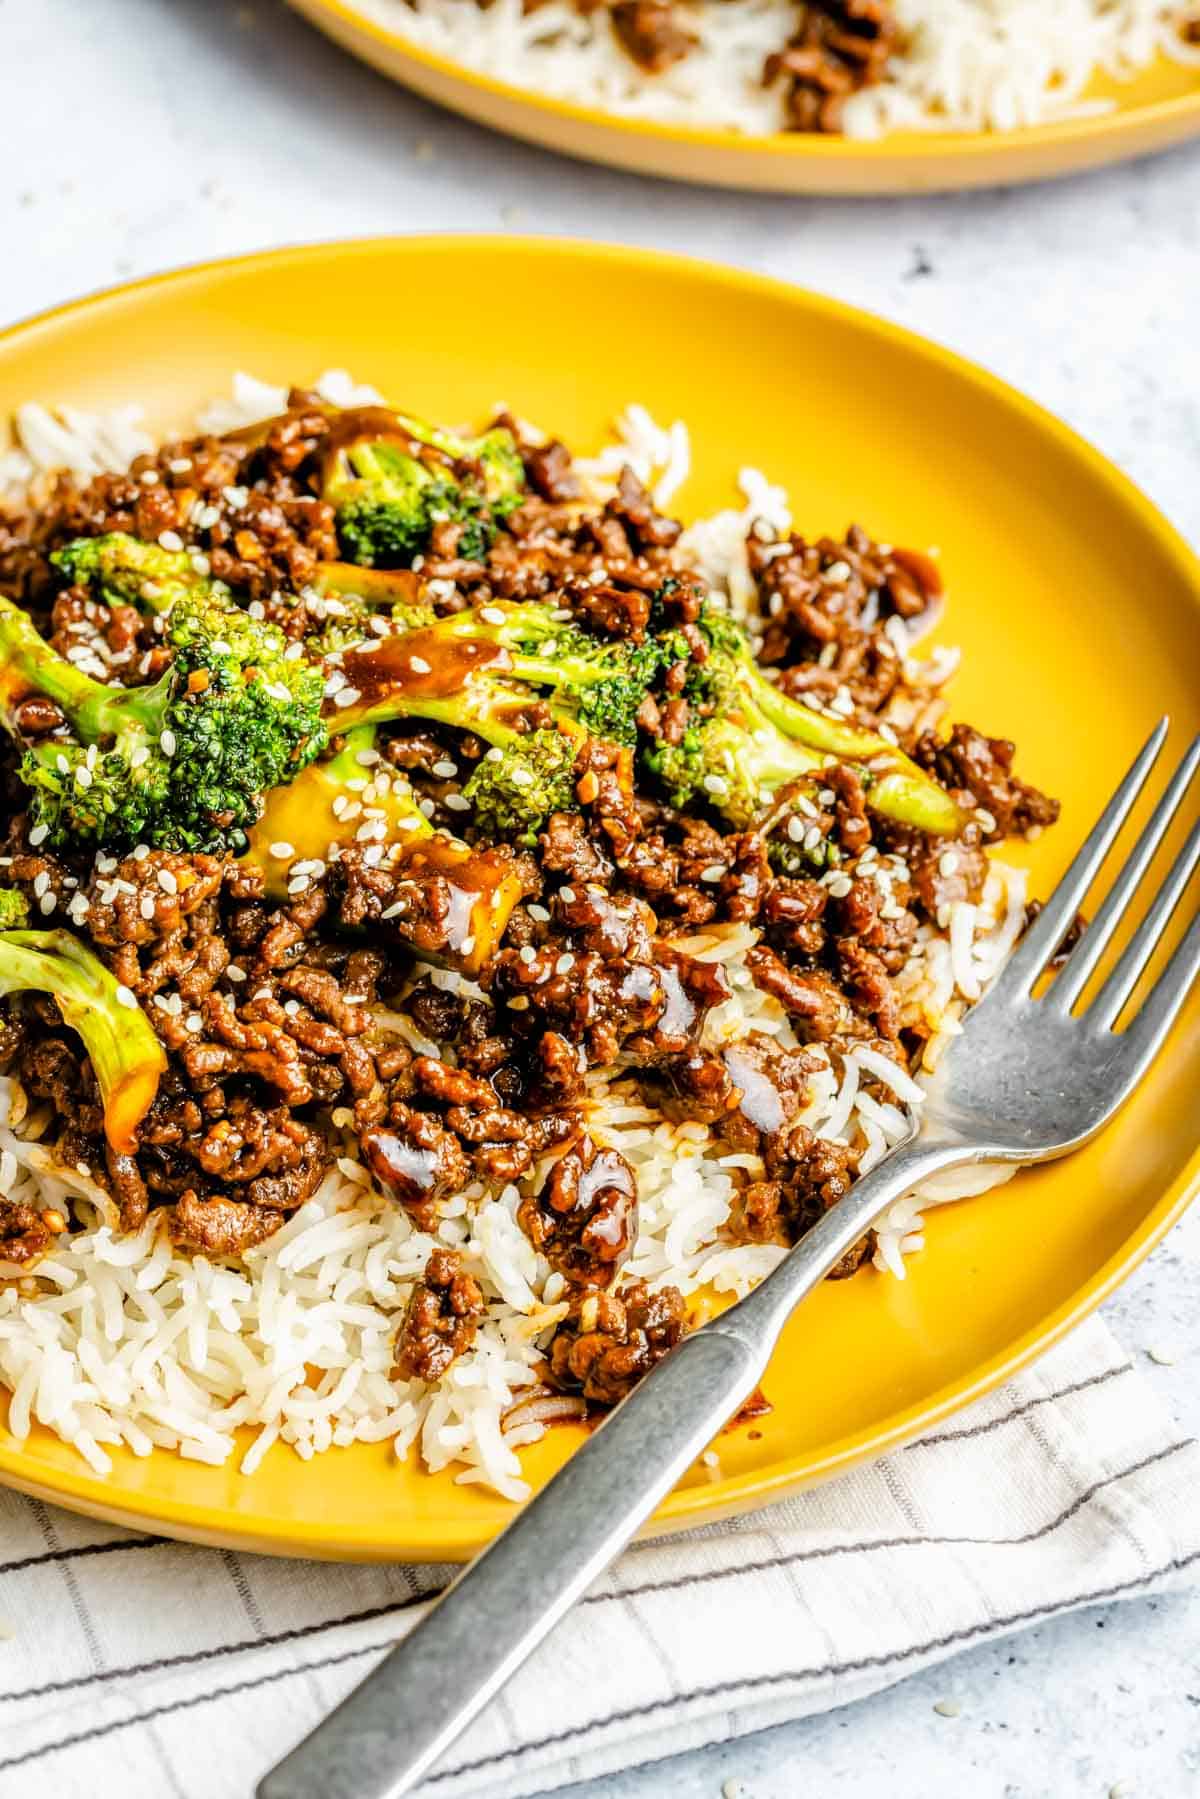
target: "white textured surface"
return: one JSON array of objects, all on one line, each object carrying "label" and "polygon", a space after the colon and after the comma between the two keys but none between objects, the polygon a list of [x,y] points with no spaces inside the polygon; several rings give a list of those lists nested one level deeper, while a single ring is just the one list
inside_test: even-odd
[{"label": "white textured surface", "polygon": [[[443,116],[356,66],[270,0],[0,0],[0,140],[7,150],[0,196],[0,324],[75,294],[156,268],[298,239],[447,227],[528,230],[621,239],[718,258],[808,284],[889,315],[985,363],[1067,418],[1131,473],[1195,542],[1200,534],[1200,147],[1059,186],[957,197],[848,203],[779,200],[675,188],[556,160]],[[1094,1799],[1116,1790],[1137,1799],[1182,1799],[1200,1788],[1200,1595],[1147,1601],[1084,1614],[980,1652],[843,1712],[578,1790],[580,1799],[713,1799],[732,1781],[728,1799]],[[1200,1219],[1178,1230],[1106,1310],[1114,1327],[1190,1428],[1200,1430]],[[948,1697],[962,1709],[950,1718],[932,1708]],[[1175,1356],[1172,1367],[1149,1361],[1148,1349]]]}]

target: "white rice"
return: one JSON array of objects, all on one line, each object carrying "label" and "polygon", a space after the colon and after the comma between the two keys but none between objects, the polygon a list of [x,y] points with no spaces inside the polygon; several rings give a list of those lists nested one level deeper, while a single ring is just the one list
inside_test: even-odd
[{"label": "white rice", "polygon": [[[1096,76],[1131,77],[1163,55],[1200,65],[1200,48],[1183,43],[1179,28],[1197,9],[1181,0],[937,0],[897,0],[896,10],[907,41],[885,82],[852,98],[845,111],[845,131],[854,138],[874,138],[894,130],[1007,130],[1107,111],[1113,102],[1087,97]],[[679,19],[699,41],[690,55],[660,75],[645,74],[618,44],[604,6],[585,17],[567,0],[552,0],[526,15],[521,0],[495,0],[482,10],[471,0],[357,0],[362,14],[435,54],[534,93],[631,118],[762,135],[785,127],[783,84],[762,87],[763,61],[786,43],[796,24],[792,0],[697,0],[679,5]]]},{"label": "white rice", "polygon": [[[349,1136],[323,1185],[275,1236],[234,1267],[175,1253],[155,1213],[136,1236],[117,1232],[113,1203],[86,1171],[58,1166],[40,1139],[52,1121],[48,1108],[32,1111],[17,1081],[0,1078],[0,1196],[41,1207],[74,1204],[90,1222],[36,1266],[36,1278],[0,1280],[0,1384],[10,1390],[8,1433],[23,1441],[37,1423],[69,1442],[99,1475],[111,1470],[110,1447],[123,1444],[140,1457],[157,1448],[251,1473],[266,1454],[287,1445],[303,1459],[357,1441],[389,1441],[402,1460],[416,1444],[423,1463],[518,1500],[527,1493],[515,1448],[541,1436],[544,1425],[527,1417],[507,1441],[504,1414],[538,1382],[539,1350],[566,1310],[563,1281],[534,1250],[516,1222],[517,1188],[489,1194],[478,1183],[443,1204],[435,1237],[417,1230],[404,1210],[378,1193]],[[699,1123],[670,1124],[646,1107],[619,1069],[592,1075],[592,1131],[627,1157],[638,1175],[640,1231],[627,1274],[684,1291],[742,1295],[784,1255],[774,1246],[731,1244],[724,1235],[739,1178],[762,1174],[757,1156],[730,1152]],[[904,1022],[930,1028],[926,1069],[958,1030],[962,1010],[996,976],[1024,924],[1024,875],[995,863],[979,906],[953,906],[946,932],[923,925],[900,983]],[[867,1047],[834,1062],[823,1049],[801,1120],[817,1133],[858,1149],[864,1172],[907,1135],[922,1094],[919,1082]],[[489,1310],[474,1345],[434,1388],[392,1377],[394,1337],[413,1286],[437,1240],[457,1248],[482,1287]],[[16,447],[0,459],[0,483],[22,484],[63,465],[82,475],[120,467],[152,445],[134,408],[103,417],[29,404],[18,414]],[[682,539],[684,552],[739,614],[749,615],[754,592],[743,541],[755,520],[767,538],[788,530],[787,495],[756,470],[741,471],[743,505],[694,524]],[[706,1042],[718,1048],[755,1031],[795,1044],[785,1011],[751,982],[744,960],[758,933],[746,924],[707,928],[677,941],[689,954],[724,965],[733,995],[708,1016]],[[662,427],[635,405],[620,418],[616,442],[578,465],[594,497],[610,491],[627,461],[665,504],[689,472],[691,448],[682,422]],[[903,1278],[903,1256],[923,1247],[922,1209],[992,1183],[990,1170],[938,1181],[892,1208],[878,1229],[877,1267]],[[201,427],[220,432],[282,409],[285,392],[239,374],[230,399],[205,410]],[[332,403],[369,402],[379,396],[334,370],[316,384]],[[406,1015],[379,1010],[375,1024],[429,1050]],[[914,662],[902,638],[913,678],[936,686],[943,664]],[[884,893],[902,870],[882,857],[873,872]],[[435,970],[437,985],[464,986],[462,976]]]}]

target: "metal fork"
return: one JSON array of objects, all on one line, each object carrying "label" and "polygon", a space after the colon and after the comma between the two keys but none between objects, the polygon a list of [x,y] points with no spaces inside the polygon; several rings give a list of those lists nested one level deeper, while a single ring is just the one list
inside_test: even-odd
[{"label": "metal fork", "polygon": [[1200,764],[1200,738],[1191,746],[1102,905],[1043,996],[1033,996],[1139,795],[1168,732],[1161,721],[1020,946],[941,1060],[914,1133],[832,1207],[756,1291],[690,1336],[633,1391],[493,1544],[451,1585],[419,1626],[333,1714],[262,1781],[258,1799],[394,1799],[410,1790],[602,1572],[757,1386],[782,1329],[795,1308],[894,1202],[942,1170],[977,1163],[1032,1163],[1061,1156],[1085,1143],[1105,1126],[1150,1067],[1200,970],[1200,912],[1125,1030],[1114,1029],[1200,862],[1199,820],[1127,947],[1085,1010],[1073,1013],[1158,850]]}]

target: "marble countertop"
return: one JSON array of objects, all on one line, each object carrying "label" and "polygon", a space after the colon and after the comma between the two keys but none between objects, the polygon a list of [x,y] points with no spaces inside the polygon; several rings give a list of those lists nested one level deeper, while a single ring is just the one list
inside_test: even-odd
[{"label": "marble countertop", "polygon": [[[569,234],[681,250],[794,280],[888,315],[986,364],[1064,417],[1132,475],[1194,543],[1200,532],[1200,146],[1061,185],[949,197],[847,202],[778,199],[674,187],[555,159],[455,120],[359,68],[274,0],[0,0],[0,121],[6,150],[0,175],[0,325],[71,296],[156,269],[285,242],[445,227]],[[849,1799],[1174,1799],[1200,1790],[1200,1595],[1180,1595],[1085,1612],[974,1653],[842,1712],[572,1790],[584,1799],[788,1799],[801,1793]],[[1200,1218],[1181,1226],[1105,1309],[1110,1322],[1185,1427],[1200,1428]],[[958,1715],[934,1710],[949,1697]]]}]

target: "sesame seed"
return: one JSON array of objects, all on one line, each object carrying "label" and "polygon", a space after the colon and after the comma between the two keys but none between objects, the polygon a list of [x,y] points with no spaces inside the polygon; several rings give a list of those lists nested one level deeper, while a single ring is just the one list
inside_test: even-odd
[{"label": "sesame seed", "polygon": [[448,809],[455,811],[470,811],[470,802],[460,793],[449,793],[444,797],[444,802]]},{"label": "sesame seed", "polygon": [[480,609],[479,617],[486,623],[500,625],[505,622],[505,614],[499,607],[485,606]]},{"label": "sesame seed", "polygon": [[380,916],[382,920],[388,920],[404,912],[407,908],[407,902],[403,900],[398,900],[384,910]]},{"label": "sesame seed", "polygon": [[348,708],[354,705],[361,697],[361,691],[347,684],[336,691],[332,697],[339,708]]},{"label": "sesame seed", "polygon": [[418,806],[419,811],[427,818],[433,817],[435,809],[435,803],[430,797],[424,797],[419,801]]},{"label": "sesame seed", "polygon": [[519,958],[526,966],[531,965],[535,962],[537,953],[533,946],[527,944],[521,947],[519,951]]},{"label": "sesame seed", "polygon": [[173,530],[163,530],[158,536],[157,541],[162,548],[170,552],[181,552],[184,547],[182,538]]},{"label": "sesame seed", "polygon": [[527,769],[519,766],[513,769],[511,778],[514,786],[525,788],[533,784],[533,774]]},{"label": "sesame seed", "polygon": [[154,897],[146,893],[139,902],[139,913],[144,920],[149,921],[154,918],[156,909]]},{"label": "sesame seed", "polygon": [[149,846],[143,843],[136,845],[132,853],[132,859],[137,862],[142,862],[149,856],[150,852]]},{"label": "sesame seed", "polygon": [[373,749],[365,749],[356,753],[355,760],[359,765],[366,767],[372,767],[379,763],[381,758],[379,752]]},{"label": "sesame seed", "polygon": [[994,816],[988,809],[981,807],[975,811],[975,818],[985,832],[991,833],[997,829],[997,822]]},{"label": "sesame seed", "polygon": [[33,889],[35,896],[40,898],[49,888],[50,876],[48,872],[42,871],[34,878]]},{"label": "sesame seed", "polygon": [[409,657],[408,661],[410,669],[415,673],[422,674],[427,674],[431,672],[431,665],[424,659],[415,655]]},{"label": "sesame seed", "polygon": [[152,486],[157,484],[160,478],[158,472],[153,469],[148,469],[141,472],[139,478],[142,484],[146,486]]},{"label": "sesame seed", "polygon": [[728,794],[728,782],[722,777],[715,774],[710,774],[704,777],[703,784],[704,788],[710,793],[717,796]]},{"label": "sesame seed", "polygon": [[116,998],[118,1003],[127,1009],[134,1010],[138,1009],[138,1004],[135,996],[130,988],[124,984],[119,984],[116,989]]},{"label": "sesame seed", "polygon": [[169,895],[175,895],[178,891],[178,883],[174,874],[170,870],[163,868],[156,873],[159,886]]},{"label": "sesame seed", "polygon": [[837,560],[824,571],[824,579],[828,582],[834,584],[843,584],[850,579],[852,571],[850,565],[844,560]]},{"label": "sesame seed", "polygon": [[453,778],[458,772],[457,764],[452,760],[446,758],[440,760],[433,765],[432,772],[435,776],[442,778]]},{"label": "sesame seed", "polygon": [[958,871],[959,865],[959,855],[954,849],[946,849],[939,858],[939,872],[946,877],[950,877]]},{"label": "sesame seed", "polygon": [[142,767],[150,758],[151,751],[147,745],[138,745],[132,752],[130,758],[130,765],[134,768]]},{"label": "sesame seed", "polygon": [[838,874],[828,883],[828,891],[833,898],[844,898],[850,893],[853,884],[850,878],[843,874]]},{"label": "sesame seed", "polygon": [[162,731],[159,742],[163,754],[169,758],[173,756],[177,747],[175,735],[170,729]]},{"label": "sesame seed", "polygon": [[725,866],[720,863],[713,863],[704,868],[701,872],[700,879],[705,882],[715,883],[721,880],[725,872]]},{"label": "sesame seed", "polygon": [[294,1018],[298,1016],[300,1011],[300,1005],[298,999],[292,998],[285,1002],[284,1009],[285,1013],[290,1017]]},{"label": "sesame seed", "polygon": [[822,841],[822,833],[819,824],[812,824],[806,830],[803,841],[805,849],[810,851],[816,848]]},{"label": "sesame seed", "polygon": [[284,840],[279,840],[269,845],[269,852],[272,858],[279,860],[288,860],[295,856],[295,850],[292,844]]},{"label": "sesame seed", "polygon": [[947,1718],[955,1718],[961,1714],[961,1706],[952,1699],[943,1699],[935,1703],[933,1707],[935,1713]]},{"label": "sesame seed", "polygon": [[197,1012],[190,1013],[185,1022],[185,1028],[192,1033],[199,1033],[203,1026],[203,1020],[201,1015]]},{"label": "sesame seed", "polygon": [[92,783],[93,777],[90,769],[85,765],[81,765],[75,771],[75,782],[78,787],[86,790]]},{"label": "sesame seed", "polygon": [[42,896],[40,903],[40,910],[43,915],[48,915],[53,912],[57,904],[57,897],[53,892],[48,892]]},{"label": "sesame seed", "polygon": [[555,972],[560,975],[566,974],[575,964],[575,956],[569,952],[565,952],[557,958],[554,966]]},{"label": "sesame seed", "polygon": [[296,896],[308,890],[310,883],[309,876],[297,876],[288,882],[287,889],[289,896]]},{"label": "sesame seed", "polygon": [[503,753],[498,747],[491,747],[485,754],[484,761],[495,762],[501,760]]},{"label": "sesame seed", "polygon": [[793,815],[787,822],[787,835],[792,842],[799,843],[803,841],[807,829],[801,817]]},{"label": "sesame seed", "polygon": [[559,890],[559,897],[566,905],[573,905],[576,899],[576,894],[573,888],[565,885]]},{"label": "sesame seed", "polygon": [[193,463],[191,458],[185,456],[172,459],[168,464],[169,471],[178,474],[183,474],[191,471]]},{"label": "sesame seed", "polygon": [[526,909],[531,918],[540,923],[548,922],[551,915],[547,908],[537,903],[530,903]]},{"label": "sesame seed", "polygon": [[193,571],[199,576],[206,577],[211,573],[211,563],[209,557],[200,552],[194,552],[190,559]]},{"label": "sesame seed", "polygon": [[35,826],[29,833],[28,840],[31,847],[36,847],[44,841],[48,834],[49,828],[47,824],[42,823]]},{"label": "sesame seed", "polygon": [[459,953],[465,956],[469,956],[474,951],[476,942],[474,935],[469,934],[462,939],[458,947]]}]

